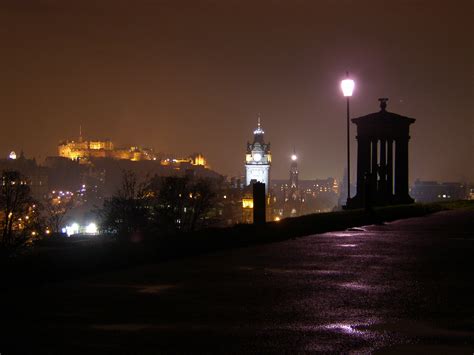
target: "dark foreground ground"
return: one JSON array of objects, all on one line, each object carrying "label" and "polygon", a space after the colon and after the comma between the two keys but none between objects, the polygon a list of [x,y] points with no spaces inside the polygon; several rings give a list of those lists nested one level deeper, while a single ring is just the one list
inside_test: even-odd
[{"label": "dark foreground ground", "polygon": [[106,354],[177,353],[212,352],[231,353],[299,353],[304,352],[371,353],[457,353],[472,354],[474,349],[474,212],[458,210],[437,213],[432,215],[341,232],[331,232],[278,243],[224,251],[209,255],[137,267],[122,271],[112,272],[65,283],[51,283],[34,290],[20,289],[4,292],[1,299],[0,353]]}]

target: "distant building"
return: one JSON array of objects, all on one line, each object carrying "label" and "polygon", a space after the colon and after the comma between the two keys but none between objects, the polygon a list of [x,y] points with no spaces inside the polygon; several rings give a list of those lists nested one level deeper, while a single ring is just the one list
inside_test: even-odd
[{"label": "distant building", "polygon": [[294,153],[291,157],[292,163],[291,161],[290,172],[290,188],[294,189],[298,189],[299,187],[299,183],[298,179],[299,179],[298,165],[297,160],[298,158],[295,152]]},{"label": "distant building", "polygon": [[336,179],[332,178],[308,180],[302,180],[298,179],[298,189],[292,188],[290,173],[290,180],[272,180],[272,188],[273,194],[272,199],[274,214],[283,217],[292,217],[306,214],[326,212],[332,211],[338,204],[339,189],[339,185]]},{"label": "distant building", "polygon": [[254,132],[254,138],[252,143],[247,143],[247,148],[245,164],[246,172],[246,186],[250,185],[252,180],[264,183],[266,194],[269,190],[271,158],[270,143],[264,143],[264,132],[261,127],[260,118],[259,116],[257,128]]},{"label": "distant building", "polygon": [[90,163],[92,159],[107,158],[117,160],[142,161],[157,161],[162,165],[178,167],[182,163],[197,166],[201,166],[208,167],[207,161],[202,154],[196,153],[186,158],[168,157],[162,158],[150,148],[142,148],[135,146],[124,148],[116,148],[111,140],[84,140],[80,135],[78,141],[68,140],[60,142],[58,146],[58,155],[84,164]]},{"label": "distant building", "polygon": [[247,224],[252,224],[253,222],[253,212],[254,206],[253,193],[252,186],[249,185],[244,188],[242,192],[242,223]]},{"label": "distant building", "polygon": [[150,160],[157,160],[156,156],[151,149],[143,149],[138,147],[122,148],[115,148],[111,140],[83,140],[81,136],[80,136],[78,141],[71,140],[67,140],[59,143],[58,148],[58,155],[73,160],[77,160],[80,162],[88,162],[93,158],[107,158],[129,160],[133,161]]},{"label": "distant building", "polygon": [[291,157],[291,163],[289,173],[289,185],[286,190],[285,197],[285,205],[283,211],[284,216],[288,216],[292,217],[297,216],[302,214],[302,205],[303,201],[302,194],[299,188],[299,175],[297,159],[298,159],[295,151]]},{"label": "distant building", "polygon": [[182,164],[188,164],[194,166],[201,166],[207,168],[209,168],[207,161],[203,155],[199,153],[195,153],[193,154],[187,158],[175,158],[171,157],[165,158],[160,160],[161,165],[178,167]]},{"label": "distant building", "polygon": [[47,157],[44,163],[49,179],[49,190],[77,191],[81,186],[86,185],[90,201],[92,194],[94,199],[99,199],[110,196],[115,193],[120,186],[122,179],[123,171],[133,171],[139,179],[144,179],[149,176],[168,176],[175,175],[179,176],[190,175],[201,177],[217,178],[221,175],[211,170],[204,156],[199,153],[195,153],[185,158],[156,153],[151,149],[134,146],[127,148],[117,148],[111,140],[84,140],[80,132],[78,140],[66,140],[59,143],[58,148],[58,156]]},{"label": "distant building", "polygon": [[17,171],[26,178],[27,183],[30,187],[32,196],[39,199],[47,193],[49,184],[48,179],[48,173],[47,169],[38,165],[35,159],[27,159],[22,151],[18,157],[15,152],[11,152],[7,159],[0,159],[0,171]]},{"label": "distant building", "polygon": [[426,202],[449,201],[468,199],[470,198],[468,189],[465,184],[457,182],[442,182],[440,183],[436,181],[424,181],[416,180],[411,190],[411,195],[415,200],[417,202]]},{"label": "distant building", "polygon": [[49,190],[58,190],[75,191],[82,185],[86,183],[84,177],[90,169],[89,166],[81,164],[77,160],[73,160],[63,157],[53,156],[55,157],[47,157],[43,164],[48,172]]}]

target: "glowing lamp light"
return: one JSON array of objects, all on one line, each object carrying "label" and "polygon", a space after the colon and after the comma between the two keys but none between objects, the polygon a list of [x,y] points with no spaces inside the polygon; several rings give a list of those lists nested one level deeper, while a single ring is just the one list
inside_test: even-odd
[{"label": "glowing lamp light", "polygon": [[355,82],[351,79],[345,79],[341,81],[341,87],[344,97],[350,97],[352,96],[355,85]]},{"label": "glowing lamp light", "polygon": [[66,233],[68,237],[72,235],[80,233],[79,232],[79,224],[77,223],[72,223],[72,225],[68,225],[64,228],[62,230],[64,234],[64,232]]},{"label": "glowing lamp light", "polygon": [[9,155],[9,159],[13,160],[17,159],[17,156],[15,152],[13,150]]},{"label": "glowing lamp light", "polygon": [[292,161],[296,161],[297,159],[297,157],[294,153],[292,156],[291,154],[291,159]]},{"label": "glowing lamp light", "polygon": [[87,225],[85,229],[85,233],[90,234],[97,234],[98,230],[97,225],[95,223],[91,223]]},{"label": "glowing lamp light", "polygon": [[344,97],[346,97],[347,111],[346,121],[347,125],[347,203],[349,203],[350,197],[350,185],[351,187],[350,180],[350,127],[349,122],[350,118],[349,99],[352,96],[355,85],[355,82],[349,78],[349,72],[346,72],[347,78],[341,81],[341,87]]}]

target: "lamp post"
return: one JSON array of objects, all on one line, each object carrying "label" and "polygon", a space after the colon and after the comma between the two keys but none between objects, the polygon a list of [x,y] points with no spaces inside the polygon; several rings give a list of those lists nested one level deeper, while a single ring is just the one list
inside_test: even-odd
[{"label": "lamp post", "polygon": [[346,206],[348,205],[350,198],[350,130],[349,121],[350,117],[349,104],[350,98],[353,92],[355,84],[353,80],[349,78],[349,74],[350,73],[346,72],[346,79],[341,81],[341,87],[344,97],[346,97],[347,105],[347,191],[347,199]]}]

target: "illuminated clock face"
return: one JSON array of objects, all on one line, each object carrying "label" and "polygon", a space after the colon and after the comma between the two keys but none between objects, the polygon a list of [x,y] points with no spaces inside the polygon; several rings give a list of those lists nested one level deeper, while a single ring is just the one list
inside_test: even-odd
[{"label": "illuminated clock face", "polygon": [[262,155],[260,153],[257,153],[253,154],[253,159],[258,162],[259,161],[262,159]]}]

